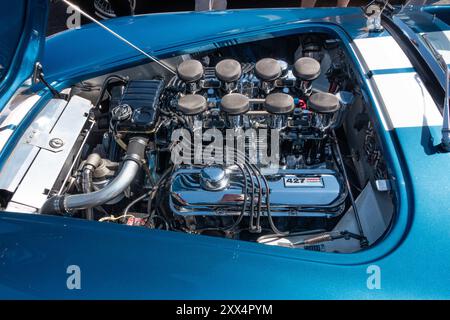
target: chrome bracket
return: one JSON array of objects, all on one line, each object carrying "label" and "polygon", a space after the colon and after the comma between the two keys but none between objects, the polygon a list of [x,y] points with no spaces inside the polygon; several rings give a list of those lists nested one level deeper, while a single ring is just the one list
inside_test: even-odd
[{"label": "chrome bracket", "polygon": [[36,130],[32,130],[28,135],[25,143],[56,153],[63,151],[65,143],[60,137],[54,136],[50,133],[40,132]]}]

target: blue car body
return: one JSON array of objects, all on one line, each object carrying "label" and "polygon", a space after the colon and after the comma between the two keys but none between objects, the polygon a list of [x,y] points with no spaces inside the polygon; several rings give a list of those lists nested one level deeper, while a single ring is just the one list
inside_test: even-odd
[{"label": "blue car body", "polygon": [[[189,12],[145,15],[108,20],[104,24],[153,55],[163,58],[183,53],[311,30],[335,33],[342,39],[364,82],[362,86],[374,106],[373,115],[389,165],[393,173],[397,203],[395,221],[384,239],[369,249],[350,254],[337,254],[289,249],[239,241],[85,221],[69,218],[0,212],[0,298],[113,299],[117,298],[196,299],[407,299],[450,298],[450,273],[448,269],[450,258],[450,154],[435,151],[441,139],[441,127],[438,123],[402,126],[396,126],[391,107],[383,105],[383,95],[375,90],[372,75],[395,76],[415,72],[413,67],[398,66],[373,68],[367,53],[356,45],[360,39],[378,39],[390,37],[389,32],[367,33],[367,19],[360,8],[332,8],[328,9],[269,9],[195,13]],[[48,82],[59,88],[64,88],[81,80],[143,63],[147,59],[93,23],[46,38],[43,56],[39,56],[45,24],[31,26],[24,23],[21,41],[32,40],[13,59],[2,82],[0,102],[2,109],[24,81],[31,76],[33,61],[41,61]],[[50,92],[37,84],[28,90],[39,91],[41,97],[20,124],[11,129],[11,135],[0,153],[0,170],[14,146],[34,117],[51,97]],[[80,266],[81,273],[81,290],[69,290],[66,283],[68,277],[67,268],[72,265]],[[370,290],[367,283],[374,265],[381,271],[381,288]],[[16,1],[27,5],[27,15],[40,15],[33,6],[46,7],[46,1]],[[373,54],[382,60],[384,47]],[[442,12],[449,12],[450,8],[441,8]]]}]

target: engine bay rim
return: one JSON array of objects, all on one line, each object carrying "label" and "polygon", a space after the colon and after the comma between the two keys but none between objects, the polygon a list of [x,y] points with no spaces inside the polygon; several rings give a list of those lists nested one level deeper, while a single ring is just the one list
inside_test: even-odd
[{"label": "engine bay rim", "polygon": [[[382,145],[392,152],[387,152],[388,156],[388,162],[393,168],[394,176],[398,179],[395,179],[397,194],[401,195],[397,198],[399,202],[397,210],[397,218],[393,228],[382,242],[376,246],[365,251],[349,254],[352,258],[350,260],[357,258],[356,261],[370,260],[387,253],[391,251],[399,244],[401,239],[406,231],[406,225],[409,217],[406,199],[409,197],[404,187],[408,186],[403,177],[403,172],[399,163],[401,159],[398,155],[398,147],[395,143],[395,131],[381,131],[378,127],[378,132],[382,139]],[[38,109],[44,105],[50,96],[47,90],[42,90],[42,97],[32,110]],[[320,261],[324,253],[306,252],[295,252],[295,255],[311,255],[317,258],[313,261]],[[352,52],[356,49],[343,40],[345,48],[349,51],[354,63],[358,53]],[[327,26],[339,35],[340,39],[348,39],[338,26]],[[68,79],[57,84],[56,87],[60,88],[65,87],[70,83],[74,83],[78,81]],[[351,263],[344,257],[339,257],[333,254],[332,256],[338,261],[342,260],[342,264]],[[377,100],[375,95],[369,95],[369,98],[376,107],[380,104]],[[396,240],[390,242],[396,242],[395,246],[385,244],[390,239],[395,235]],[[370,82],[360,74],[363,79],[365,87],[371,88]],[[376,119],[380,117],[379,108],[375,108]],[[363,68],[357,63],[355,63],[357,69],[361,72]],[[5,156],[2,151],[2,161]],[[299,28],[298,31],[303,28]]]}]

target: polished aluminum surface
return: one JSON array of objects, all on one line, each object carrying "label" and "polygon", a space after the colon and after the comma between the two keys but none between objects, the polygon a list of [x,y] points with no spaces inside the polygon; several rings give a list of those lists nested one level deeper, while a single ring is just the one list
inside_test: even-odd
[{"label": "polished aluminum surface", "polygon": [[200,170],[200,184],[204,190],[211,191],[219,191],[224,189],[228,186],[229,180],[229,175],[223,167],[219,166],[207,166]]},{"label": "polished aluminum surface", "polygon": [[[74,95],[69,102],[62,100],[53,100],[46,106],[27,131],[18,145],[10,161],[21,171],[27,169],[22,175],[15,175],[22,178],[19,185],[16,180],[9,186],[14,194],[12,198],[12,202],[34,208],[39,209],[47,199],[47,193],[51,190],[57,179],[81,131],[86,124],[89,111],[92,106],[90,101]],[[50,144],[51,139],[60,139],[64,144],[60,147],[55,149]]]},{"label": "polished aluminum surface", "polygon": [[66,106],[67,102],[60,99],[52,99],[47,105],[39,114],[27,130],[13,151],[0,174],[0,189],[9,191],[10,192],[15,192],[20,182],[30,167],[33,161],[41,148],[38,146],[30,143],[32,138],[38,135],[46,132],[48,133],[55,124]]},{"label": "polished aluminum surface", "polygon": [[[266,175],[270,190],[270,202],[272,214],[276,216],[330,216],[338,213],[346,195],[341,179],[335,171],[324,169],[285,169],[273,174]],[[174,173],[171,183],[170,195],[170,205],[175,214],[187,216],[192,215],[239,215],[244,198],[243,189],[243,178],[239,170],[229,168],[229,186],[221,191],[212,191],[204,190],[201,185],[201,168],[195,169],[180,169]],[[308,181],[296,185],[286,185],[286,178],[294,178],[302,179],[307,178],[317,178],[321,183],[312,183]],[[263,196],[263,206],[265,203],[265,196]],[[250,200],[250,193],[247,200]]]}]

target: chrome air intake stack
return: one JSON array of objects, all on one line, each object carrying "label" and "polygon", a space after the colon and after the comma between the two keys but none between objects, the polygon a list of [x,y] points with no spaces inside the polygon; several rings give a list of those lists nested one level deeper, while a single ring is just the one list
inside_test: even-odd
[{"label": "chrome air intake stack", "polygon": [[296,87],[301,90],[303,94],[307,97],[311,95],[312,87],[312,82],[319,77],[321,72],[321,68],[320,63],[316,60],[312,58],[308,57],[302,57],[297,60],[294,65],[293,73],[296,78]]},{"label": "chrome air intake stack", "polygon": [[261,90],[268,94],[275,88],[275,83],[278,78],[282,75],[282,69],[279,62],[277,60],[270,58],[265,58],[258,61],[255,66],[255,74],[261,80],[260,86]]},{"label": "chrome air intake stack", "polygon": [[273,129],[284,129],[287,125],[288,119],[288,115],[293,112],[295,106],[294,99],[290,95],[283,93],[274,93],[267,96],[264,104],[265,108],[270,114],[269,123],[269,127]]},{"label": "chrome air intake stack", "polygon": [[186,92],[190,93],[194,93],[198,92],[201,88],[200,82],[204,75],[204,70],[203,66],[199,61],[195,60],[186,60],[181,63],[177,68],[177,74],[179,78],[185,83],[186,87]]},{"label": "chrome air intake stack", "polygon": [[226,93],[230,93],[236,90],[238,81],[242,75],[242,71],[241,64],[237,61],[233,59],[226,59],[221,61],[216,65],[215,70],[216,77],[221,81],[221,87]]},{"label": "chrome air intake stack", "polygon": [[339,100],[336,96],[330,93],[319,92],[311,95],[308,101],[308,107],[314,114],[311,120],[311,126],[317,128],[322,132],[327,130],[333,128],[337,121],[341,107]]},{"label": "chrome air intake stack", "polygon": [[185,117],[187,121],[189,127],[193,128],[197,128],[201,122],[203,117],[202,116],[203,112],[207,109],[207,101],[204,96],[197,94],[190,94],[182,96],[178,99],[177,108]]},{"label": "chrome air intake stack", "polygon": [[225,114],[227,127],[236,129],[244,127],[244,115],[249,109],[249,98],[244,95],[237,93],[229,93],[222,98],[221,103],[221,111]]}]

